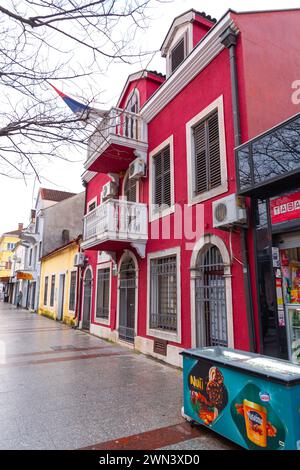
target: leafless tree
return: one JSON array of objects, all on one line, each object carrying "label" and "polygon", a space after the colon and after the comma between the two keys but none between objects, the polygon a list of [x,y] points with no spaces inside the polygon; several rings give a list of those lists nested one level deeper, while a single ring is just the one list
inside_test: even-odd
[{"label": "leafless tree", "polygon": [[[84,77],[95,76],[99,82],[101,75],[111,62],[130,63],[139,60],[144,53],[137,49],[134,39],[138,29],[147,27],[147,8],[151,0],[2,0],[0,4],[0,26],[1,36],[0,61],[0,88],[1,92],[0,125],[0,175],[13,178],[23,178],[34,173],[38,176],[41,158],[66,158],[61,146],[73,144],[83,146],[95,123],[87,119],[89,113],[79,116],[72,113],[53,93],[50,84],[56,84],[58,80],[82,81]],[[95,100],[95,96],[91,96],[90,100]]]}]

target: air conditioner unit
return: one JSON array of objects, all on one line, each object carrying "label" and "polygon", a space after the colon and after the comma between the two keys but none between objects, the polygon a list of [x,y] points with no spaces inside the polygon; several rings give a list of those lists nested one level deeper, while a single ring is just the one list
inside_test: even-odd
[{"label": "air conditioner unit", "polygon": [[213,228],[228,228],[234,225],[245,225],[247,222],[247,213],[245,205],[245,200],[243,197],[233,194],[231,195],[213,202],[212,206],[213,214]]},{"label": "air conditioner unit", "polygon": [[141,158],[137,158],[132,162],[130,163],[129,168],[129,179],[137,179],[146,175],[146,165],[145,161]]},{"label": "air conditioner unit", "polygon": [[80,252],[79,252],[75,254],[74,261],[74,266],[77,267],[83,267],[85,263],[86,258],[85,257],[84,253]]},{"label": "air conditioner unit", "polygon": [[107,183],[106,183],[103,187],[101,195],[102,197],[102,201],[104,201],[110,198],[117,196],[118,188],[117,184],[115,182],[111,181]]}]

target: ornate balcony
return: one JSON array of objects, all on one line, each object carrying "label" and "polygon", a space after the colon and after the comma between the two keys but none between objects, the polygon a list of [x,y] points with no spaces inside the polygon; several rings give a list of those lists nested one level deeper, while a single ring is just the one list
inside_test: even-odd
[{"label": "ornate balcony", "polygon": [[139,203],[129,202],[125,200],[110,199],[85,215],[84,220],[83,240],[82,249],[88,249],[108,251],[115,251],[119,249],[124,249],[128,245],[134,247],[142,258],[145,256],[145,249],[148,236],[148,226],[147,205]]},{"label": "ornate balcony", "polygon": [[85,164],[86,170],[107,173],[116,173],[126,170],[130,162],[137,156],[144,155],[147,150],[147,125],[140,115],[132,113],[128,111],[117,108],[112,108],[103,118],[101,122],[89,139],[87,160]]}]

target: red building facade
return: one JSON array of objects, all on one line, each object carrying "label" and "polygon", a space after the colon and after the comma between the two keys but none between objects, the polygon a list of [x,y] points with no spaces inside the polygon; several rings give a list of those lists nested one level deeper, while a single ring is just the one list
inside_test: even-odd
[{"label": "red building facade", "polygon": [[[252,231],[245,228],[251,224],[250,212],[243,207],[249,202],[237,199],[236,173],[234,151],[236,147],[297,111],[290,98],[291,92],[288,88],[297,77],[298,64],[290,55],[277,52],[298,39],[298,11],[247,13],[227,12],[218,22],[192,9],[174,20],[160,50],[166,59],[166,77],[152,71],[143,71],[129,76],[116,107],[109,111],[91,137],[83,179],[86,185],[86,210],[82,248],[88,261],[83,271],[83,284],[81,304],[81,325],[100,337],[123,342],[138,350],[177,365],[181,364],[180,351],[185,348],[218,344],[245,350],[259,350],[260,321],[258,312],[255,283],[255,264]],[[289,30],[289,34],[281,35],[281,30]]]}]

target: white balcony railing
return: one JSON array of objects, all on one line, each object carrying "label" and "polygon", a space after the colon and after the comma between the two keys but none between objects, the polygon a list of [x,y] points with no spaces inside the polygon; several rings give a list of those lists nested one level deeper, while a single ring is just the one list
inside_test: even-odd
[{"label": "white balcony railing", "polygon": [[96,153],[101,153],[111,142],[111,137],[118,137],[122,140],[135,142],[146,143],[147,141],[147,125],[140,115],[121,109],[113,107],[103,118],[101,122],[89,139],[87,161]]},{"label": "white balcony railing", "polygon": [[84,216],[84,221],[83,246],[86,247],[95,245],[102,241],[112,240],[116,240],[132,242],[144,242],[148,239],[147,205],[139,203],[129,202],[125,200],[110,199]]}]

